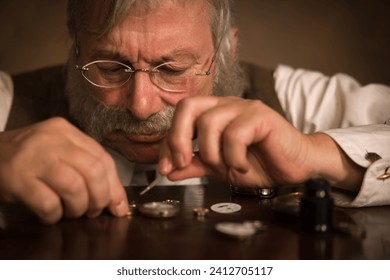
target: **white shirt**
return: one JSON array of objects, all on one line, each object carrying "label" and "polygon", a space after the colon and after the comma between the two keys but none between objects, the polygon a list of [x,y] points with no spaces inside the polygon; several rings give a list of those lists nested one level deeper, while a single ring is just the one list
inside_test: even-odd
[{"label": "white shirt", "polygon": [[[333,138],[353,161],[367,169],[360,191],[355,198],[340,196],[335,197],[337,205],[354,207],[390,204],[390,180],[377,180],[378,176],[383,174],[390,163],[390,88],[386,86],[377,84],[362,86],[351,77],[343,74],[328,77],[318,72],[292,68],[284,65],[279,65],[274,74],[276,91],[287,118],[296,128],[305,133],[310,133],[318,131],[323,131]],[[12,96],[12,84],[8,75],[0,72],[0,132],[4,129],[9,113]],[[115,152],[109,151],[116,162],[119,175],[123,185],[134,184],[133,174],[137,167]],[[375,152],[383,158],[371,164],[365,158],[366,152]],[[174,183],[177,184],[200,184],[205,183],[197,178]],[[166,184],[173,183],[166,180]],[[384,124],[388,118],[388,123]]]},{"label": "white shirt", "polygon": [[[324,132],[334,139],[347,155],[357,164],[367,168],[360,191],[354,199],[346,196],[335,196],[336,203],[341,206],[358,207],[390,204],[390,179],[380,180],[376,178],[385,173],[386,168],[390,166],[390,87],[378,84],[362,86],[355,80],[346,74],[339,74],[329,77],[317,72],[300,69],[293,69],[287,66],[281,65],[276,70],[274,74],[276,91],[287,118],[296,128],[305,133],[312,133],[318,131]],[[375,152],[383,158],[371,164],[365,157],[368,152]]]},{"label": "white shirt", "polygon": [[[111,149],[106,147],[107,152],[109,152],[113,158],[115,162],[120,180],[123,186],[143,186],[148,185],[148,181],[146,177],[145,171],[156,171],[156,165],[150,164],[136,164],[129,161],[117,152]],[[164,176],[163,178],[160,178],[158,185],[201,185],[207,183],[207,178],[192,178],[184,180],[176,181],[171,181]],[[162,176],[156,172],[156,178]]]}]

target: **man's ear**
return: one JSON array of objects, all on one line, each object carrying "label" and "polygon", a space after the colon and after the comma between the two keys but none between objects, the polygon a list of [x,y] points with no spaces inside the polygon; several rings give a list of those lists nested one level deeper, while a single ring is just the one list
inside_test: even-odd
[{"label": "man's ear", "polygon": [[231,44],[230,52],[233,57],[236,57],[237,53],[238,43],[238,35],[239,31],[237,26],[233,26],[230,30]]}]

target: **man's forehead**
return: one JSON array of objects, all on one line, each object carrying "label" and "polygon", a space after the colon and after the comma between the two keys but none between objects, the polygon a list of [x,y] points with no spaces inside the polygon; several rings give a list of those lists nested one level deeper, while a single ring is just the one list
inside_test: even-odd
[{"label": "man's forehead", "polygon": [[200,22],[205,21],[209,22],[211,11],[211,6],[208,0],[199,0],[195,1],[191,0],[147,0],[119,1],[103,0],[98,2],[92,1],[91,4],[86,9],[84,25],[84,31],[97,34],[100,36],[105,32],[109,31],[120,23],[125,18],[131,16],[134,18],[138,18],[141,20],[153,16],[158,16],[162,18],[173,12],[177,18],[183,18],[194,16]]},{"label": "man's forehead", "polygon": [[134,50],[142,49],[150,52],[164,60],[181,59],[197,59],[196,49],[204,49],[204,44],[209,46],[212,41],[209,21],[208,12],[204,11],[204,1],[194,1],[183,4],[177,4],[176,1],[162,1],[167,4],[157,6],[152,10],[145,12],[145,9],[134,9],[130,7],[129,11],[124,15],[121,21],[114,25],[112,29],[102,37],[97,38],[91,34],[93,38],[89,37],[93,40],[88,40],[93,54],[94,58],[120,58],[128,53],[134,53]]}]

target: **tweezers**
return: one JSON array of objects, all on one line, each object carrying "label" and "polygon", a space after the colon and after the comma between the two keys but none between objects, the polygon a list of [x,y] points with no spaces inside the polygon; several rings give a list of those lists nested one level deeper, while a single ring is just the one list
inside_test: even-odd
[{"label": "tweezers", "polygon": [[165,176],[157,176],[157,178],[152,181],[147,187],[140,192],[140,195],[142,195],[149,191],[150,190],[154,187],[164,179],[167,177]]}]

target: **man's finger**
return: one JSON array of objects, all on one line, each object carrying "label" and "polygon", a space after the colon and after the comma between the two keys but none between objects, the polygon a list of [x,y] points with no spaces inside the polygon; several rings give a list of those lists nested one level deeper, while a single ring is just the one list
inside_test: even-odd
[{"label": "man's finger", "polygon": [[203,111],[214,106],[218,103],[218,98],[214,97],[205,97],[201,98],[193,97],[181,100],[176,107],[175,113],[169,135],[167,137],[167,143],[171,153],[174,167],[183,168],[191,162],[192,158],[192,141],[196,131],[196,120]]},{"label": "man's finger", "polygon": [[173,181],[181,180],[190,178],[203,177],[209,175],[215,175],[212,170],[203,163],[198,156],[195,156],[190,164],[185,167],[186,168],[180,169],[176,169],[173,171],[168,175],[168,179],[172,180]]},{"label": "man's finger", "polygon": [[34,212],[38,216],[41,221],[45,223],[52,224],[60,220],[63,214],[63,210],[59,196],[49,187],[43,182],[39,180],[30,180],[27,184],[23,186],[15,196]]},{"label": "man's finger", "polygon": [[61,163],[57,163],[55,164],[51,164],[46,168],[47,172],[44,172],[40,177],[43,183],[52,189],[61,199],[63,203],[64,211],[64,216],[72,218],[79,217],[85,214],[85,213],[88,208],[89,200],[89,195],[87,189],[86,184],[83,178],[80,174],[67,164]]}]

